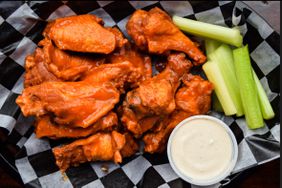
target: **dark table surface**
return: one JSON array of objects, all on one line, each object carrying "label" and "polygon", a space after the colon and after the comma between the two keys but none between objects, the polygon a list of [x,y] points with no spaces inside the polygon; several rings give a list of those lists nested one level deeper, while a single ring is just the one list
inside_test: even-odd
[{"label": "dark table surface", "polygon": [[[280,171],[280,159],[276,159],[276,160],[270,162],[250,169],[243,172],[229,184],[225,187],[230,188],[236,187],[245,188],[278,188],[279,186],[280,181],[279,177]],[[3,188],[20,188],[24,187],[21,181],[9,173],[4,166],[0,164],[0,187]]]}]

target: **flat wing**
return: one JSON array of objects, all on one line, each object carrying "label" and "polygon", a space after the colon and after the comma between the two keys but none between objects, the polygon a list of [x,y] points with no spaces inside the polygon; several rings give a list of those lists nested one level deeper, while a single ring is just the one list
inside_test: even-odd
[{"label": "flat wing", "polygon": [[105,58],[101,56],[96,56],[88,54],[73,53],[61,50],[52,44],[51,40],[47,38],[46,38],[39,42],[39,46],[43,46],[42,47],[44,55],[44,62],[49,71],[53,73],[57,77],[65,81],[74,81],[79,79],[82,77],[89,71],[93,68],[99,66],[99,65],[104,63]]},{"label": "flat wing", "polygon": [[35,133],[38,138],[47,137],[52,139],[69,138],[77,138],[86,137],[95,133],[99,131],[111,131],[114,127],[118,125],[118,121],[117,116],[114,112],[109,112],[109,113],[97,121],[97,122],[90,126],[86,128],[73,128],[68,126],[56,124],[56,123],[52,121],[51,117],[47,115],[42,117],[38,118],[35,124]]},{"label": "flat wing", "polygon": [[45,83],[24,89],[22,95],[19,96],[16,101],[25,116],[34,115],[38,117],[49,113],[54,114],[55,118],[54,119],[56,123],[68,125],[74,127],[81,127],[86,128],[92,124],[112,110],[114,106],[119,100],[119,93],[116,88],[109,84],[96,84],[92,85],[87,82],[45,82]]},{"label": "flat wing", "polygon": [[116,163],[122,162],[122,157],[120,151],[124,146],[126,141],[125,136],[115,131],[111,133],[98,133],[91,136],[89,138],[77,140],[70,144],[65,145],[61,147],[57,147],[53,149],[53,153],[55,157],[57,166],[63,171],[64,171],[71,166],[76,166],[81,163],[84,163],[90,161],[113,161]]},{"label": "flat wing", "polygon": [[52,24],[48,25],[44,33],[44,35],[52,40],[56,45],[60,49],[65,50],[69,50],[79,52],[87,52],[107,54],[111,53],[116,47],[116,42],[115,35],[111,32],[103,27],[99,21],[100,19],[93,15],[87,14],[85,15],[71,16],[63,18],[59,18],[55,20]]}]

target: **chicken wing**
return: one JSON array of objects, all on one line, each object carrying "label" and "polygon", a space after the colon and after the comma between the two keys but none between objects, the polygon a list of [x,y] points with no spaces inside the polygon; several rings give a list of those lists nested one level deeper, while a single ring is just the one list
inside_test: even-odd
[{"label": "chicken wing", "polygon": [[131,82],[131,88],[136,87],[143,81],[147,79],[152,77],[152,66],[150,57],[147,55],[145,55],[137,50],[137,48],[132,44],[129,43],[126,45],[117,52],[114,53],[107,57],[106,62],[109,63],[115,64],[125,62],[125,61],[130,62],[135,69],[135,73],[134,73],[136,78],[134,82]]},{"label": "chicken wing", "polygon": [[26,70],[24,77],[24,88],[25,88],[43,83],[43,82],[52,81],[61,81],[61,79],[57,77],[52,73],[48,70],[44,62],[44,57],[42,49],[38,48],[37,47],[33,55],[28,55],[25,60],[25,72]]},{"label": "chicken wing", "polygon": [[115,87],[122,93],[124,93],[125,92],[124,87],[126,84],[134,85],[144,78],[143,76],[143,72],[138,71],[140,68],[135,66],[134,64],[129,61],[125,61],[117,63],[111,64],[104,64],[99,66],[92,69],[90,70],[86,76],[82,78],[82,81],[88,82],[93,84],[94,83],[98,84],[99,83],[110,83]]},{"label": "chicken wing", "polygon": [[71,16],[57,19],[47,26],[43,34],[44,36],[49,38],[55,42],[56,46],[60,49],[65,50],[69,50],[79,52],[87,52],[107,54],[111,53],[116,47],[117,43],[116,39],[115,34],[108,30],[103,27],[101,19],[93,15],[87,14],[85,15]]},{"label": "chicken wing", "polygon": [[211,102],[211,94],[213,90],[213,85],[208,81],[201,78],[200,76],[196,75],[189,74],[185,74],[183,77],[184,86],[178,90],[175,97],[176,99],[176,105],[181,109],[185,111],[194,115],[200,114],[204,114],[208,112],[210,108]]},{"label": "chicken wing", "polygon": [[126,26],[127,31],[134,41],[139,48],[145,50],[149,51],[150,53],[163,54],[171,50],[183,52],[187,54],[190,58],[194,60],[194,64],[197,65],[204,63],[206,59],[205,55],[199,50],[197,46],[174,25],[170,17],[165,12],[158,8],[154,8],[148,11],[140,10],[135,11],[129,20]]},{"label": "chicken wing", "polygon": [[22,94],[17,98],[16,102],[20,107],[24,115],[27,116],[34,115],[38,117],[48,113],[51,113],[55,115],[54,121],[59,124],[66,124],[75,127],[81,127],[85,128],[91,125],[110,111],[119,100],[119,93],[115,87],[110,84],[90,84],[89,82],[45,82],[41,84],[24,89]]},{"label": "chicken wing", "polygon": [[39,46],[43,46],[44,58],[44,62],[50,72],[51,72],[59,78],[65,81],[74,81],[78,79],[83,76],[83,75],[94,67],[96,67],[104,63],[104,58],[102,57],[95,57],[88,55],[81,55],[68,52],[59,49],[51,43],[53,42],[47,38],[45,38],[45,39],[39,42]]},{"label": "chicken wing", "polygon": [[85,137],[93,134],[99,131],[108,131],[112,130],[114,126],[118,125],[118,121],[117,116],[114,112],[110,112],[95,123],[92,125],[86,128],[73,128],[66,126],[57,124],[51,120],[50,116],[46,115],[47,116],[39,117],[37,120],[35,124],[35,132],[37,137],[40,138],[44,137],[48,137],[52,139],[69,138],[76,138]]},{"label": "chicken wing", "polygon": [[151,132],[146,134],[143,138],[145,145],[145,151],[151,153],[160,152],[164,151],[168,139],[170,134],[178,123],[192,115],[203,114],[207,113],[209,111],[211,103],[211,95],[213,88],[212,84],[208,81],[203,79],[199,76],[197,76],[190,74],[185,74],[183,77],[183,81],[185,85],[178,90],[175,97],[176,103],[176,109],[171,115],[167,117],[162,121],[160,123],[155,130]]},{"label": "chicken wing", "polygon": [[123,106],[121,121],[127,127],[129,131],[133,132],[135,136],[139,137],[142,133],[142,129],[138,121],[147,116],[160,115],[158,116],[170,114],[175,108],[175,102],[174,97],[176,90],[180,84],[180,80],[184,73],[188,72],[192,65],[190,61],[185,58],[185,54],[171,54],[168,58],[168,63],[165,70],[156,76],[146,80],[139,85],[139,88],[133,90],[127,93]]},{"label": "chicken wing", "polygon": [[111,133],[98,133],[89,137],[89,138],[77,140],[70,144],[61,147],[57,147],[53,149],[53,153],[55,157],[57,166],[64,172],[69,166],[76,166],[82,163],[89,161],[108,161],[112,160],[116,163],[121,163],[122,161],[121,149],[123,148],[126,142],[126,139],[124,135],[114,131]]}]

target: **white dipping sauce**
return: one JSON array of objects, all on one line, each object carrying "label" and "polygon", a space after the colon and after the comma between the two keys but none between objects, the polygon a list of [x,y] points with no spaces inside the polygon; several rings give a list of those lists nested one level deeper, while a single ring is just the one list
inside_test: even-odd
[{"label": "white dipping sauce", "polygon": [[232,157],[233,151],[232,141],[230,136],[225,128],[217,122],[209,119],[193,119],[185,123],[178,128],[171,139],[171,143],[170,147],[171,157],[176,168],[183,174],[195,180],[200,181],[208,180],[216,177],[223,173],[230,165]]}]

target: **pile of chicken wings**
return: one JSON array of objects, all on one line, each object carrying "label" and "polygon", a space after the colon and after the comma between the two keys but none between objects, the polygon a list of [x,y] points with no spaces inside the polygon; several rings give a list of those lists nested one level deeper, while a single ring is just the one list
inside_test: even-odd
[{"label": "pile of chicken wings", "polygon": [[[38,138],[46,137],[53,139],[72,138],[73,142],[54,148],[53,152],[58,166],[64,172],[69,166],[75,166],[88,161],[106,161],[111,160],[117,163],[122,162],[122,158],[134,155],[139,149],[139,142],[144,142],[144,152],[155,153],[164,151],[169,136],[175,126],[187,117],[198,114],[204,114],[209,112],[213,87],[211,83],[197,75],[189,73],[193,67],[203,64],[207,59],[198,47],[198,45],[181,32],[172,22],[170,16],[158,8],[154,8],[148,11],[137,10],[130,18],[126,26],[127,33],[132,38],[132,42],[124,37],[122,33],[116,28],[105,27],[102,19],[90,14],[74,16],[56,19],[48,24],[43,33],[44,39],[40,41],[34,53],[26,57],[25,67],[26,71],[23,91],[16,101],[25,116],[36,116],[35,131]],[[162,62],[163,70],[153,76],[151,56],[160,56],[166,60]]]}]

